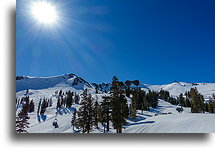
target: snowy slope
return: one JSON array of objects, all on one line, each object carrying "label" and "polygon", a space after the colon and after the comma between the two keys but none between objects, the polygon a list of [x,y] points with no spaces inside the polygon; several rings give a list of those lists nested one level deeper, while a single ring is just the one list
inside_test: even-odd
[{"label": "snowy slope", "polygon": [[[106,96],[111,95],[107,92],[110,91],[111,84],[109,83],[97,84],[88,82],[74,74],[66,74],[62,75],[53,77],[38,77],[20,76],[16,77],[16,98],[20,99],[26,95],[26,90],[29,90],[28,94],[31,100],[33,100],[35,104],[35,110],[33,113],[29,113],[30,117],[29,121],[30,123],[28,131],[30,133],[72,133],[77,132],[72,129],[71,124],[72,114],[75,107],[77,109],[81,106],[77,104],[73,104],[71,108],[62,108],[56,118],[56,105],[58,96],[56,92],[61,90],[64,92],[70,91],[80,95],[86,87],[89,93],[91,93],[93,98],[99,102],[103,101],[102,100],[102,96]],[[123,133],[210,133],[215,132],[214,126],[215,120],[215,114],[193,114],[190,112],[190,108],[185,108],[185,111],[181,114],[176,111],[176,106],[170,104],[162,100],[159,100],[159,106],[155,109],[151,108],[151,110],[142,112],[138,111],[136,120],[127,119],[127,125],[123,128]],[[164,85],[153,85],[141,83],[138,86],[147,91],[149,90],[160,91],[161,89],[169,91],[172,96],[177,96],[181,93],[184,93],[194,87],[207,98],[208,97],[215,93],[215,83],[195,83],[175,82],[170,84]],[[47,108],[44,116],[37,115],[37,107],[39,103],[39,100],[44,98],[52,98],[53,102],[53,106]],[[52,123],[55,118],[59,119],[58,120],[59,128],[55,129],[53,128]],[[93,133],[103,133],[103,126],[99,125],[100,129],[93,129]],[[115,133],[115,131],[111,125],[110,133]],[[21,107],[17,106],[16,110],[17,110],[16,114],[20,111]],[[131,99],[127,97],[128,105],[131,103]],[[99,90],[99,94],[95,94],[96,88],[100,89]],[[133,82],[130,87],[137,87]]]},{"label": "snowy slope", "polygon": [[184,93],[183,94],[187,91],[188,91],[192,88],[194,88],[196,87],[199,92],[203,95],[204,95],[205,98],[207,98],[213,94],[215,94],[215,83],[194,83],[178,82],[174,82],[174,83],[163,85],[155,85],[145,84],[150,90],[159,91],[162,89],[170,92],[171,95],[175,97],[175,96],[179,96],[180,93]]},{"label": "snowy slope", "polygon": [[21,76],[17,76],[16,79],[16,90],[17,92],[22,90],[31,89],[44,89],[52,87],[61,87],[63,86],[68,87],[72,87],[78,90],[82,90],[85,88],[93,88],[93,86],[89,83],[80,77],[79,77],[74,74],[64,74],[66,75],[62,75],[53,77],[37,77]]},{"label": "snowy slope", "polygon": [[[127,122],[128,123],[123,129],[123,133],[211,133],[215,132],[215,126],[214,128],[215,120],[215,114],[197,114],[191,113],[189,108],[185,108],[185,111],[182,113],[178,113],[176,110],[176,106],[170,104],[162,100],[159,100],[159,104],[158,108],[152,109],[149,111],[142,112],[138,110],[136,122],[128,119]],[[52,123],[56,116],[55,114],[56,110],[54,106],[47,109],[45,117],[38,116],[36,113],[30,113],[30,128],[28,128],[28,133],[76,133],[71,126],[72,113],[74,108],[78,108],[80,106],[75,104],[70,108],[65,108],[60,110],[60,114],[57,115],[58,125],[59,123],[59,128],[53,128]],[[99,124],[100,129],[93,129],[92,133],[103,133],[103,127]],[[109,133],[114,133],[116,132],[111,125]],[[55,106],[56,104],[52,105]],[[172,114],[166,114],[171,113]],[[45,120],[42,119],[45,118]]]},{"label": "snowy slope", "polygon": [[[138,116],[142,117],[146,117],[141,120],[130,125],[132,125],[133,126],[129,126],[122,132],[127,133],[214,133],[215,131],[215,114],[213,114],[191,113],[189,108],[185,108],[185,111],[182,113],[178,113],[176,110],[176,106],[172,105],[169,103],[162,100],[159,100],[158,108],[151,110],[151,112],[155,112],[158,116],[155,116],[151,113],[146,111],[145,110],[143,114],[138,114]],[[167,114],[170,113],[172,114]]]},{"label": "snowy slope", "polygon": [[[110,90],[111,84],[109,83],[95,84],[97,83],[90,83],[81,78],[74,74],[64,74],[66,75],[62,75],[53,77],[38,77],[20,76],[16,77],[16,92],[23,91],[21,90],[31,89],[35,90],[51,88],[56,87],[54,88],[60,87],[64,87],[64,88],[68,87],[73,88],[77,90],[82,90],[86,88],[95,89],[97,88],[100,91],[105,92],[109,92]],[[162,85],[155,85],[145,84],[140,82],[138,86],[139,87],[146,91],[151,90],[155,91],[159,91],[162,89],[170,92],[170,94],[174,97],[179,96],[180,93],[184,93],[192,88],[196,87],[199,92],[204,95],[205,98],[207,98],[213,94],[215,94],[215,83],[193,83],[179,82],[175,82],[170,84]],[[133,81],[129,81],[131,82],[131,86],[129,87],[133,88],[137,87],[135,83],[137,80]]]}]

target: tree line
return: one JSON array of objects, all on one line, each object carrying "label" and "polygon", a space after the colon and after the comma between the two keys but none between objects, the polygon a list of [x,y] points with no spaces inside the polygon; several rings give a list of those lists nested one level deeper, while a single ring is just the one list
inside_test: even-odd
[{"label": "tree line", "polygon": [[198,92],[197,88],[191,88],[191,89],[183,94],[182,93],[177,97],[175,98],[170,96],[170,93],[168,91],[162,90],[159,93],[159,97],[164,100],[174,105],[178,105],[179,104],[184,107],[187,107],[191,108],[191,112],[194,113],[203,113],[207,112],[211,113],[215,113],[215,101],[214,103],[215,96],[213,93],[212,97],[210,97],[208,102],[205,102],[205,100],[202,94]]},{"label": "tree line", "polygon": [[[75,126],[79,127],[83,133],[87,132],[88,134],[94,127],[99,128],[98,124],[101,123],[103,126],[103,131],[107,133],[110,129],[110,121],[117,133],[122,133],[123,126],[126,125],[126,119],[130,117],[131,118],[136,118],[136,114],[137,110],[148,110],[152,107],[157,107],[158,101],[158,92],[150,91],[147,93],[139,88],[140,87],[134,88],[129,87],[124,83],[118,80],[118,79],[115,75],[112,80],[110,91],[109,95],[101,97],[104,99],[99,103],[96,99],[92,97],[92,95],[85,90],[82,95],[83,97],[81,101],[80,106],[78,113],[78,117],[76,121]],[[127,98],[131,99],[130,105],[128,105]]]}]

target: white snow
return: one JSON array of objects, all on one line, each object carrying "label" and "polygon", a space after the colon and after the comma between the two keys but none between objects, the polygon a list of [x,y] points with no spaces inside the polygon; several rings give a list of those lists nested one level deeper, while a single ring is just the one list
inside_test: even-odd
[{"label": "white snow", "polygon": [[[185,108],[185,111],[182,113],[178,113],[176,110],[176,106],[169,104],[169,103],[162,100],[159,100],[159,107],[155,110],[160,113],[159,115],[155,116],[150,113],[151,112],[144,111],[144,115],[138,114],[138,116],[145,117],[146,119],[133,123],[133,126],[129,126],[122,132],[127,133],[214,133],[215,131],[215,114],[211,114],[205,113],[206,114],[200,113],[191,113],[189,108]],[[147,116],[145,115],[151,115],[151,117]],[[173,114],[167,114],[171,112]]]},{"label": "white snow", "polygon": [[196,87],[200,94],[201,93],[205,98],[209,98],[213,94],[215,94],[215,83],[194,83],[178,82],[174,82],[174,83],[163,85],[155,85],[145,84],[145,86],[147,86],[150,90],[159,91],[162,89],[163,90],[169,91],[172,96],[175,97],[180,95],[180,93],[184,93],[183,94],[187,91],[188,91],[192,88],[194,88]]},{"label": "white snow", "polygon": [[[29,119],[30,125],[27,131],[30,133],[72,133],[76,132],[72,130],[71,123],[74,108],[78,109],[80,106],[77,104],[73,104],[71,108],[63,108],[57,116],[59,127],[55,129],[52,125],[52,123],[56,116],[56,109],[57,97],[54,92],[62,90],[64,92],[70,91],[78,94],[82,93],[83,89],[87,88],[89,93],[91,93],[94,99],[101,103],[102,99],[102,96],[106,96],[111,95],[107,93],[95,94],[95,87],[91,84],[78,77],[75,75],[64,75],[62,76],[51,77],[43,78],[38,78],[25,76],[21,80],[17,80],[17,89],[16,98],[20,98],[25,97],[26,89],[30,89],[28,94],[31,101],[33,98],[35,105],[35,111],[29,114],[31,119]],[[191,113],[190,108],[185,108],[183,113],[178,113],[176,110],[176,106],[162,100],[159,100],[158,107],[149,111],[138,111],[136,120],[127,119],[128,124],[124,126],[123,133],[211,133],[215,132],[215,114],[211,114],[207,113],[203,114],[197,114]],[[158,91],[162,89],[169,91],[171,95],[176,96],[189,90],[193,87],[196,87],[200,93],[201,93],[206,97],[208,97],[215,93],[215,83],[199,83],[195,84],[182,82],[176,82],[170,84],[164,85],[160,85],[140,84],[144,90],[150,90]],[[37,116],[37,109],[39,100],[44,98],[44,97],[49,99],[52,98],[53,102],[53,106],[47,108],[44,116]],[[92,133],[103,133],[103,127],[100,123],[100,129],[93,129]],[[115,131],[111,125],[109,133],[115,133]],[[18,106],[16,114],[21,110]],[[129,105],[131,101],[130,98],[127,98]]]}]

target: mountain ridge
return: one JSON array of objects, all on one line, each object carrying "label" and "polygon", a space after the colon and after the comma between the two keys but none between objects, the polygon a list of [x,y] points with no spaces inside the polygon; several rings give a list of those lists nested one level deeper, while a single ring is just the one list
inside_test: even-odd
[{"label": "mountain ridge", "polygon": [[[95,83],[91,83],[78,76],[75,74],[70,73],[70,74],[61,75],[48,77],[41,77],[21,76],[17,76],[16,79],[16,92],[29,89],[46,89],[52,87],[64,86],[65,87],[72,87],[78,90],[82,90],[86,88],[94,89],[98,89],[99,91],[106,92],[110,91],[111,83],[100,83],[102,84]],[[132,88],[138,87],[137,86],[146,91],[150,90],[155,91],[159,91],[162,89],[168,91],[169,91],[172,96],[177,96],[181,93],[184,93],[192,88],[196,87],[200,93],[201,93],[207,98],[213,94],[215,94],[215,83],[196,83],[178,82],[174,81],[173,83],[160,85],[145,84],[141,82],[138,80],[134,80],[132,81],[128,80],[124,82],[128,87],[128,85]]]}]

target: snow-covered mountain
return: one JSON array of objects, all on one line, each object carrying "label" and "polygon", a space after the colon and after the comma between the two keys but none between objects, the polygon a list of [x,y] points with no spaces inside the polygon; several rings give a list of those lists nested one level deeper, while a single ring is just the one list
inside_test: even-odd
[{"label": "snow-covered mountain", "polygon": [[[18,92],[24,90],[30,89],[34,90],[52,88],[72,88],[78,90],[82,90],[86,88],[91,89],[98,89],[99,91],[106,92],[110,91],[111,83],[101,83],[103,84],[90,83],[86,81],[82,78],[74,74],[66,74],[64,75],[57,76],[51,77],[39,77],[21,76],[17,76],[16,79],[16,92]],[[213,94],[215,94],[215,83],[194,83],[178,82],[174,82],[170,84],[161,85],[157,85],[145,84],[136,80],[132,81],[126,81],[125,83],[129,84],[131,88],[139,87],[146,91],[150,90],[157,91],[164,90],[169,91],[171,95],[175,97],[182,93],[184,94],[185,92],[191,90],[189,89],[194,88],[196,87],[199,92],[204,95],[205,98],[207,98]]]},{"label": "snow-covered mountain", "polygon": [[17,92],[22,90],[31,89],[36,89],[34,90],[41,89],[45,89],[53,87],[60,87],[64,86],[65,87],[72,87],[78,90],[82,90],[85,88],[93,88],[93,85],[92,85],[80,77],[79,77],[74,74],[66,74],[64,75],[57,76],[51,77],[39,77],[21,76],[17,76],[16,79],[16,90]]},{"label": "snow-covered mountain", "polygon": [[194,88],[196,87],[199,92],[206,98],[207,98],[213,94],[215,94],[215,83],[194,83],[178,82],[174,82],[174,83],[163,85],[155,85],[145,84],[145,86],[147,86],[150,90],[159,91],[162,89],[163,90],[169,91],[171,95],[175,97],[175,96],[179,96],[180,93],[184,93],[183,94],[187,91],[188,91],[192,88]]},{"label": "snow-covered mountain", "polygon": [[[30,100],[33,100],[35,105],[35,111],[28,114],[30,117],[29,122],[30,124],[27,130],[30,133],[73,133],[75,132],[71,126],[71,119],[73,116],[74,109],[79,110],[80,104],[73,103],[71,108],[63,108],[59,110],[56,109],[59,96],[59,92],[61,89],[64,93],[70,91],[80,96],[81,100],[81,94],[86,87],[89,93],[91,93],[93,98],[99,102],[103,100],[102,96],[107,96],[111,94],[105,92],[110,91],[111,83],[101,83],[103,84],[89,83],[82,78],[74,74],[67,74],[53,77],[41,77],[19,76],[16,77],[16,97],[19,103],[24,96],[29,96]],[[184,108],[184,112],[181,114],[176,111],[176,106],[159,99],[158,106],[157,108],[151,108],[150,111],[137,111],[137,120],[133,121],[130,118],[126,119],[127,125],[123,129],[123,133],[184,133],[188,132],[193,133],[211,133],[215,131],[214,126],[214,114],[205,113],[207,114],[192,114],[190,108]],[[195,87],[207,98],[208,97],[215,93],[215,83],[194,83],[176,82],[164,85],[153,85],[141,83],[137,80],[133,81],[126,81],[125,84],[127,83],[132,88],[137,87],[137,86],[146,91],[152,90],[156,91],[160,91],[161,89],[169,91],[171,95],[176,96],[190,90],[190,88]],[[41,115],[37,114],[38,107],[41,99],[52,99],[53,105],[46,109],[45,115]],[[94,133],[103,133],[103,125],[99,124],[99,131],[96,127],[91,131]],[[55,118],[58,120],[59,128],[53,128],[52,123]],[[16,104],[16,114],[18,114],[22,107],[22,104]],[[129,107],[131,103],[131,98],[126,97]],[[116,132],[111,125],[110,133],[114,133]],[[97,88],[99,93],[95,94]],[[56,110],[59,113],[56,116]]]}]

